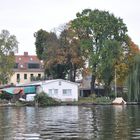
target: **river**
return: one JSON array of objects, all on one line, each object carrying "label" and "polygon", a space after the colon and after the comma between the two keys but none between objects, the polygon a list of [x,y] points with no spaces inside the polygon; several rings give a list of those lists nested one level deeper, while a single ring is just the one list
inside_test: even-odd
[{"label": "river", "polygon": [[127,106],[96,105],[97,106],[62,106],[42,108],[40,107],[0,107],[0,140],[130,140],[128,139],[140,140],[140,106],[131,105]]}]

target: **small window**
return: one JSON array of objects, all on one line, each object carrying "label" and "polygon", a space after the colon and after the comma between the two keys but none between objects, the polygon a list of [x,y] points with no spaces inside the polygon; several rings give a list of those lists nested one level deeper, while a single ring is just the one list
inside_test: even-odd
[{"label": "small window", "polygon": [[26,81],[27,77],[27,74],[24,74],[24,78]]},{"label": "small window", "polygon": [[28,68],[31,69],[39,69],[40,68],[40,64],[38,63],[28,63]]},{"label": "small window", "polygon": [[18,69],[18,63],[15,63],[14,68],[14,69]]},{"label": "small window", "polygon": [[41,74],[38,74],[38,78],[41,78]]},{"label": "small window", "polygon": [[58,93],[58,89],[54,89],[54,95],[57,95]]},{"label": "small window", "polygon": [[49,94],[50,96],[54,96],[58,95],[58,89],[49,89]]},{"label": "small window", "polygon": [[70,89],[63,89],[63,94],[64,96],[68,96],[72,95],[72,90]]},{"label": "small window", "polygon": [[17,74],[17,82],[20,82],[20,74]]},{"label": "small window", "polygon": [[30,74],[30,78],[32,82],[33,81],[34,75],[32,74]]},{"label": "small window", "polygon": [[49,89],[49,95],[52,95],[52,89]]},{"label": "small window", "polygon": [[20,79],[20,74],[17,74],[17,79]]}]

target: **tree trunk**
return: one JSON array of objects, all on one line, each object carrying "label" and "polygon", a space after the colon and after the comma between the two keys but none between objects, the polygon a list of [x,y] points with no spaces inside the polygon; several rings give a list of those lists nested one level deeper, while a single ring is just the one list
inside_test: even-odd
[{"label": "tree trunk", "polygon": [[75,66],[71,63],[70,62],[70,66],[69,79],[70,81],[75,82],[76,74],[76,70]]},{"label": "tree trunk", "polygon": [[76,70],[74,70],[74,71],[73,75],[74,73],[73,78],[73,82],[75,82],[76,76]]},{"label": "tree trunk", "polygon": [[95,82],[96,76],[92,74],[91,81],[91,94],[95,94]]},{"label": "tree trunk", "polygon": [[72,63],[70,63],[70,67],[69,76],[69,80],[72,81],[73,81],[73,68]]},{"label": "tree trunk", "polygon": [[73,75],[73,82],[75,82],[76,76],[76,66],[74,64]]},{"label": "tree trunk", "polygon": [[111,89],[110,84],[105,84],[105,96],[107,96],[108,97],[110,93]]}]

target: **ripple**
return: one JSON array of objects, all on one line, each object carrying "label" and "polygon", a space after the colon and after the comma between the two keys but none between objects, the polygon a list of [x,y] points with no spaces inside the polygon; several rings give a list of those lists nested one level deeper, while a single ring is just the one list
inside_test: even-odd
[{"label": "ripple", "polygon": [[36,140],[40,139],[40,134],[34,133],[30,134],[20,134],[20,136],[18,136],[14,137],[14,140],[25,140],[23,139],[28,140]]},{"label": "ripple", "polygon": [[138,140],[136,139],[140,140],[140,128],[138,128],[134,131],[131,131],[132,135],[132,139],[135,139]]},{"label": "ripple", "polygon": [[125,140],[132,139],[136,139],[136,140],[140,139],[140,123],[139,119],[140,113],[140,108],[133,106],[134,107],[129,106],[118,111],[115,107],[109,106],[94,106],[90,107],[74,106],[60,106],[61,107],[34,108],[35,107],[7,108],[1,108],[0,115],[0,140],[58,140],[93,140],[91,139],[100,140],[104,140],[121,139]]}]

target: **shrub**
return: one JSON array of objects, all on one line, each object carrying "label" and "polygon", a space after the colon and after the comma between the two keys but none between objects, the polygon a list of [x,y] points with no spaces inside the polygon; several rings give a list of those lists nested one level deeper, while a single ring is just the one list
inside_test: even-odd
[{"label": "shrub", "polygon": [[115,92],[111,92],[109,95],[109,96],[111,99],[115,99]]},{"label": "shrub", "polygon": [[35,96],[35,102],[38,103],[39,106],[45,106],[58,105],[59,103],[59,102],[52,98],[47,95],[46,93],[42,92],[38,94]]},{"label": "shrub", "polygon": [[0,99],[2,99],[3,101],[3,99],[7,100],[11,100],[12,99],[12,95],[5,93],[7,92],[2,92],[0,95]]},{"label": "shrub", "polygon": [[101,104],[109,104],[113,101],[108,97],[99,97],[97,98],[96,99],[96,103]]}]

